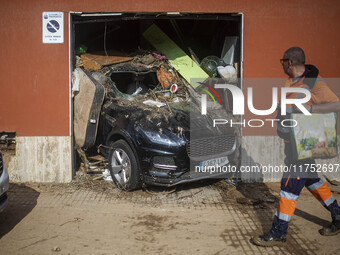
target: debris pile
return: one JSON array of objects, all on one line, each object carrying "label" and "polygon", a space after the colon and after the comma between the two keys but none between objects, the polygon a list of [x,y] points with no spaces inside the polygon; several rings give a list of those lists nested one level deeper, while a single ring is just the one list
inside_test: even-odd
[{"label": "debris pile", "polygon": [[[142,101],[143,104],[160,107],[164,107],[171,103],[177,103],[189,100],[189,85],[187,81],[179,76],[178,72],[171,65],[170,61],[163,55],[156,51],[147,51],[135,53],[131,60],[114,64],[97,69],[98,65],[95,59],[99,58],[93,58],[93,64],[89,63],[90,60],[87,56],[85,65],[83,56],[78,62],[78,67],[82,66],[100,83],[106,88],[106,96],[112,98]],[[104,58],[101,62],[105,62]],[[162,104],[156,103],[161,102]]]},{"label": "debris pile", "polygon": [[[228,83],[237,84],[237,63],[233,63],[234,50],[236,42],[234,37],[232,41],[227,36],[221,57],[213,56],[207,56],[200,62],[193,50],[188,46],[189,55],[182,49],[157,26],[153,23],[142,35],[156,50],[140,50],[126,54],[116,51],[100,52],[96,54],[85,53],[86,46],[82,45],[81,56],[77,58],[76,67],[82,67],[91,73],[94,78],[106,87],[106,96],[114,98],[118,98],[126,99],[130,101],[138,101],[152,107],[167,108],[170,113],[172,113],[171,104],[175,104],[183,102],[189,102],[189,96],[192,95],[193,89],[204,87],[201,83],[209,83],[209,78],[222,78]],[[202,93],[202,90],[197,90],[193,92]]]},{"label": "debris pile", "polygon": [[91,156],[87,156],[85,151],[80,148],[77,148],[77,153],[81,160],[80,167],[81,171],[86,175],[90,175],[95,176],[91,179],[94,180],[98,180],[102,179],[110,181],[112,181],[108,168],[108,164],[104,156],[99,155]]},{"label": "debris pile", "polygon": [[[208,56],[200,61],[192,49],[188,46],[188,54],[182,49],[159,28],[154,23],[143,33],[143,37],[153,46],[155,50],[138,50],[127,54],[115,51],[109,51],[94,53],[87,53],[87,47],[82,45],[81,50],[77,50],[78,55],[75,60],[76,68],[73,74],[73,90],[76,98],[79,93],[79,81],[79,76],[87,75],[87,81],[92,80],[93,84],[97,83],[104,88],[104,98],[101,104],[101,111],[112,111],[121,113],[127,118],[132,118],[142,126],[159,127],[159,132],[162,132],[162,127],[166,127],[175,134],[182,135],[183,131],[190,128],[189,110],[194,106],[190,102],[195,101],[202,93],[206,93],[207,88],[212,88],[211,83],[214,79],[221,78],[228,83],[237,84],[237,63],[227,63],[223,61],[232,62],[228,56],[234,56],[235,42],[231,43],[228,48],[224,47],[222,57]],[[104,178],[108,173],[105,161],[91,162],[78,151],[83,163],[84,172],[88,174],[97,171],[101,172]],[[89,135],[85,133],[90,129],[81,124],[84,128],[77,128],[84,133],[79,140],[75,134],[76,140],[84,141],[90,136],[94,138],[91,142],[94,144],[95,134]],[[83,98],[96,97],[99,103],[99,94],[89,85]],[[80,104],[79,110],[83,115],[91,115],[93,104],[86,107]],[[98,125],[98,113],[97,117],[79,118],[81,123],[90,123]],[[216,106],[222,108],[222,102],[218,95],[219,104],[213,99]],[[200,109],[200,100],[197,100],[197,109]],[[208,104],[213,102],[208,98]],[[97,130],[97,125],[96,127],[90,130]],[[83,148],[82,143],[78,148]],[[75,105],[75,112],[78,111]],[[88,100],[85,102],[93,102]]]}]

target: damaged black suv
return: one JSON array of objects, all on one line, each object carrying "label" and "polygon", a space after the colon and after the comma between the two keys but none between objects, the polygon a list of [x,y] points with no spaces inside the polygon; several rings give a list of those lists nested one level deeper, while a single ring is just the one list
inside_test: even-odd
[{"label": "damaged black suv", "polygon": [[[73,67],[85,69],[90,77],[103,87],[91,95],[94,90],[91,83],[79,69],[80,81],[79,85],[75,74],[74,91],[79,94],[74,97],[74,127],[75,143],[79,148],[92,149],[94,145],[107,157],[113,181],[123,189],[131,190],[139,188],[143,183],[167,186],[213,177],[221,177],[221,172],[205,171],[206,167],[223,166],[233,166],[233,172],[238,165],[240,143],[239,130],[226,125],[213,128],[212,119],[229,119],[241,121],[231,114],[232,101],[227,99],[225,91],[218,91],[207,79],[222,78],[226,83],[241,87],[241,83],[236,79],[242,77],[242,43],[243,37],[242,14],[230,13],[149,13],[84,13],[78,12],[71,15],[71,42],[74,46],[74,54],[78,55],[73,61]],[[203,95],[207,96],[208,115],[201,114],[200,100]],[[81,87],[77,90],[77,84]]]},{"label": "damaged black suv", "polygon": [[[163,98],[159,99],[158,92],[163,90],[159,85],[155,71],[124,71],[110,70],[106,76],[99,72],[92,73],[92,77],[105,87],[106,93],[100,116],[96,143],[107,156],[110,172],[113,180],[120,189],[129,190],[139,189],[144,184],[163,186],[168,186],[209,178],[223,178],[227,174],[219,172],[196,171],[204,166],[221,165],[230,165],[237,167],[239,160],[239,131],[234,128],[225,126],[222,131],[211,130],[207,118],[200,113],[199,106],[195,107],[195,102],[186,95],[192,88],[181,88],[183,96],[181,100],[174,98],[173,94],[167,95],[163,93]],[[224,115],[226,109],[220,109]],[[151,97],[156,100],[146,100]]]}]

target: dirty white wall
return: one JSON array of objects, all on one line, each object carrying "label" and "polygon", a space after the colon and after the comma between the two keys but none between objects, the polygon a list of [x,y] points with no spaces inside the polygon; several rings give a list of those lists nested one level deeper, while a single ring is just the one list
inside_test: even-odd
[{"label": "dirty white wall", "polygon": [[44,136],[40,137],[16,137],[16,153],[14,157],[12,157],[8,163],[8,170],[11,181],[18,182],[54,182],[61,183],[70,182],[72,179],[72,161],[71,136],[59,136],[55,137],[51,136]]},{"label": "dirty white wall", "polygon": [[[261,165],[266,166],[270,165],[273,166],[277,166],[284,165],[284,145],[283,140],[276,136],[243,136],[242,139],[242,145],[241,166],[253,166],[257,165],[261,169]],[[275,182],[280,181],[283,173],[267,172],[260,171],[256,173],[241,173],[241,177],[243,181],[248,182]],[[333,172],[319,173],[319,177],[323,177],[321,176],[324,175],[333,180],[340,181],[340,166],[339,166],[336,173],[334,170]],[[338,153],[338,157],[332,159],[320,160],[316,160],[316,164],[324,164],[328,165],[333,164],[340,164],[340,156]],[[338,150],[340,153],[340,147],[339,143],[340,139],[340,136],[338,136]]]}]

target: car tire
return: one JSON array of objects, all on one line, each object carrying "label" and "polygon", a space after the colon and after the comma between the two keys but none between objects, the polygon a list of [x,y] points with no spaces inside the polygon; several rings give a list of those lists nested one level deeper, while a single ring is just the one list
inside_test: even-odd
[{"label": "car tire", "polygon": [[110,146],[109,159],[108,157],[109,167],[110,173],[113,181],[120,189],[129,191],[141,188],[142,184],[141,176],[141,172],[138,166],[137,159],[135,154],[129,144],[124,140],[118,140],[114,142],[111,142]]}]

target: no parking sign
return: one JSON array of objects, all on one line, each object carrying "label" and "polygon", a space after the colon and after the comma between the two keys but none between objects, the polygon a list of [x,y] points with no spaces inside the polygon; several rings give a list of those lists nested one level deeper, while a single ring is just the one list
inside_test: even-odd
[{"label": "no parking sign", "polygon": [[44,12],[42,13],[43,27],[43,43],[63,43],[64,41],[64,16],[63,12]]}]

